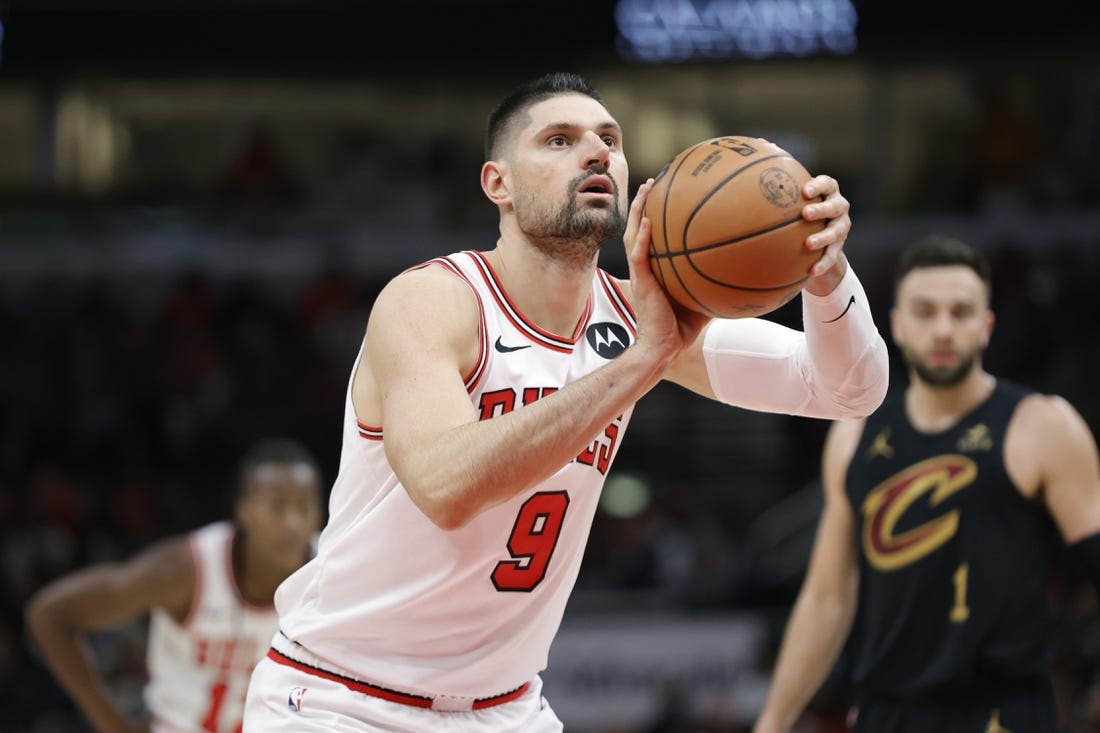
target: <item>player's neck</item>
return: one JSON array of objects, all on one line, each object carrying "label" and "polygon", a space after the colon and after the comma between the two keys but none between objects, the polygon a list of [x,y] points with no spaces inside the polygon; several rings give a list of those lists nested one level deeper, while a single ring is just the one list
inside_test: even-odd
[{"label": "player's neck", "polygon": [[995,387],[996,377],[976,367],[962,381],[950,386],[931,385],[912,374],[906,394],[906,411],[913,426],[923,432],[938,432],[949,428],[987,399]]},{"label": "player's neck", "polygon": [[233,561],[234,577],[238,592],[243,599],[250,604],[258,606],[266,606],[272,604],[275,590],[285,577],[285,573],[264,560],[254,548],[250,547],[248,542],[238,535],[234,542]]},{"label": "player's neck", "polygon": [[500,283],[515,306],[530,320],[541,328],[560,336],[571,337],[583,313],[591,291],[591,283],[596,264],[594,260],[586,266],[557,261],[530,247],[506,245],[498,242],[498,247],[485,254]]}]

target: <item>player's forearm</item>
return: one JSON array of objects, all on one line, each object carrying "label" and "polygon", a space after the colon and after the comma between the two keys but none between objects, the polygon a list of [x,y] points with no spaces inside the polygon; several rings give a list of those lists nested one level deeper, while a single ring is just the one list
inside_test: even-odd
[{"label": "player's forearm", "polygon": [[787,733],[826,679],[837,659],[850,630],[854,611],[854,604],[841,599],[817,599],[802,594],[794,606],[773,672],[766,702],[752,733]]},{"label": "player's forearm", "polygon": [[808,354],[814,377],[821,390],[841,413],[834,417],[851,418],[864,417],[874,411],[884,399],[888,385],[889,369],[887,347],[873,319],[868,298],[854,270],[849,267],[840,281],[827,295],[820,296],[807,292],[803,294],[803,318]]},{"label": "player's forearm", "polygon": [[414,460],[406,461],[399,477],[414,501],[437,524],[447,530],[463,526],[482,511],[503,502],[559,471],[607,430],[609,426],[659,381],[668,359],[644,345],[635,344],[608,365],[533,402],[491,419],[468,423],[442,434],[430,447],[419,446]]},{"label": "player's forearm", "polygon": [[805,333],[762,319],[715,320],[705,334],[702,350],[709,390],[694,388],[721,401],[750,409],[826,419],[850,418],[866,415],[879,405],[887,392],[889,367],[886,346],[873,321],[862,287],[850,269],[844,280],[826,297],[803,294]]}]

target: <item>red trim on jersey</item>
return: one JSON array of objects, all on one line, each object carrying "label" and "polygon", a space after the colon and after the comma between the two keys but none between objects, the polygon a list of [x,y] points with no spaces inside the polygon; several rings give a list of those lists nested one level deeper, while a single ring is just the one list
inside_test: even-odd
[{"label": "red trim on jersey", "polygon": [[479,351],[477,361],[469,373],[464,379],[464,384],[468,392],[472,394],[477,384],[485,372],[488,362],[488,334],[484,305],[477,289],[457,264],[448,257],[442,257],[431,261],[446,267],[459,277],[469,286],[475,297],[477,303],[479,315],[478,343]]},{"label": "red trim on jersey", "polygon": [[[368,683],[307,664],[287,656],[272,647],[267,653],[267,657],[276,663],[296,669],[304,673],[342,684],[350,690],[392,702],[425,709],[432,709],[434,698],[401,692]],[[520,698],[528,689],[531,683],[525,683],[514,690],[494,696],[473,700],[471,708],[475,710],[496,706]]]},{"label": "red trim on jersey", "polygon": [[359,437],[369,440],[381,441],[383,439],[382,428],[380,427],[369,426],[357,419],[356,422],[359,432]]},{"label": "red trim on jersey", "polygon": [[477,267],[500,309],[514,326],[536,344],[564,353],[571,353],[574,346],[587,327],[593,308],[591,295],[586,301],[584,310],[571,338],[564,338],[543,329],[530,321],[514,304],[502,286],[497,275],[489,262],[481,252],[471,250],[467,252]]},{"label": "red trim on jersey", "polygon": [[636,320],[634,312],[619,286],[611,276],[603,270],[598,271],[600,280],[611,304],[619,314],[633,335],[636,335]]}]

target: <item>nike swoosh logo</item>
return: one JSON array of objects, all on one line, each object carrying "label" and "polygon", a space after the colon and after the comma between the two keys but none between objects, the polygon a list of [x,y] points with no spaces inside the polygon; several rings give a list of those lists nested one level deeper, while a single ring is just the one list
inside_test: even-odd
[{"label": "nike swoosh logo", "polygon": [[530,344],[515,346],[507,346],[501,343],[501,337],[498,337],[493,347],[499,352],[504,353],[512,352],[528,348],[530,348]]},{"label": "nike swoosh logo", "polygon": [[842,313],[835,318],[826,321],[823,323],[830,323],[835,322],[839,320],[848,312],[851,307],[855,302],[855,297],[852,295],[846,307]]}]

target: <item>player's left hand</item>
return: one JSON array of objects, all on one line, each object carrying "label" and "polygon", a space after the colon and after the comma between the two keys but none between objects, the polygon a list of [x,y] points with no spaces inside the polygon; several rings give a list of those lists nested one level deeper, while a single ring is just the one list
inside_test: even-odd
[{"label": "player's left hand", "polygon": [[840,192],[838,182],[829,175],[816,175],[803,186],[803,194],[810,202],[802,210],[802,217],[809,221],[823,220],[827,223],[825,228],[807,238],[806,246],[813,250],[824,250],[822,256],[810,270],[810,277],[805,286],[806,290],[817,295],[826,295],[837,286],[847,270],[847,262],[843,254],[843,248],[851,226],[851,220],[849,215],[850,203]]},{"label": "player's left hand", "polygon": [[645,200],[655,181],[651,178],[641,185],[631,205],[624,236],[630,277],[629,284],[632,304],[636,314],[638,326],[636,344],[652,342],[666,345],[662,350],[671,350],[678,353],[693,344],[704,326],[710,321],[711,317],[686,309],[672,301],[657,280],[650,267],[648,256],[650,241],[650,221],[644,214]]}]

